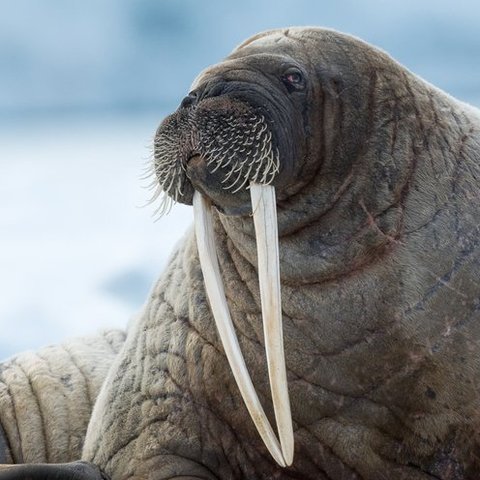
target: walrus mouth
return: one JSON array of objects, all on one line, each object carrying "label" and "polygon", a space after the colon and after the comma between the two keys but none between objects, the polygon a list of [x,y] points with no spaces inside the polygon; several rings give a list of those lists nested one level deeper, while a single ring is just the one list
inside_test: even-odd
[{"label": "walrus mouth", "polygon": [[259,281],[266,353],[270,384],[275,415],[280,442],[278,440],[260,402],[245,363],[233,325],[225,295],[217,258],[211,212],[211,205],[209,200],[198,192],[194,193],[193,200],[196,236],[200,261],[207,294],[215,321],[229,363],[243,399],[253,421],[261,437],[269,451],[278,464],[283,467],[291,465],[293,461],[294,439],[286,372],[283,338],[279,268],[278,234],[276,212],[275,189],[269,185],[262,185],[250,182],[250,190],[257,245]]},{"label": "walrus mouth", "polygon": [[[160,207],[156,210],[160,215],[167,212],[173,203],[178,202],[192,204],[194,190],[208,191],[210,197],[219,208],[225,207],[225,201],[230,202],[241,195],[251,182],[270,184],[279,172],[279,153],[272,139],[272,132],[263,115],[243,102],[219,97],[205,99],[195,107],[179,109],[163,121],[155,136],[153,170],[156,177],[154,199],[161,196]],[[192,158],[200,157],[206,163],[200,172],[190,168]]]}]

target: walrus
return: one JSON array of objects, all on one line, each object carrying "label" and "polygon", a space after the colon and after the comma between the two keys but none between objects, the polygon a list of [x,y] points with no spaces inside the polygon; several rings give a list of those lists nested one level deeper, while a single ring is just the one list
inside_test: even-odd
[{"label": "walrus", "polygon": [[289,28],[263,32],[242,43],[225,60],[201,72],[177,110],[164,120],[156,132],[153,166],[161,214],[175,201],[194,206],[195,226],[177,247],[137,321],[129,329],[125,344],[109,371],[93,409],[78,470],[71,466],[29,466],[0,473],[0,479],[52,477],[119,480],[128,479],[473,479],[479,476],[480,366],[480,210],[480,112],[423,81],[380,50],[350,36],[321,28]]}]

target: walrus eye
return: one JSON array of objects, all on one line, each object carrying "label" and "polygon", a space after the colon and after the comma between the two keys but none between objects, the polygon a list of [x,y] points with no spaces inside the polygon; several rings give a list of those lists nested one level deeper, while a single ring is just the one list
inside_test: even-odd
[{"label": "walrus eye", "polygon": [[305,85],[304,78],[302,73],[299,69],[295,68],[289,68],[284,74],[282,78],[283,82],[286,86],[290,93],[295,90],[302,90]]}]

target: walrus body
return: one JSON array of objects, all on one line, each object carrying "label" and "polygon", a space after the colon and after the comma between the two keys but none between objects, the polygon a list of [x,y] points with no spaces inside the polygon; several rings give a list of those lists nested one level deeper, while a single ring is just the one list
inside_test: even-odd
[{"label": "walrus body", "polygon": [[[242,126],[237,117],[264,122],[279,153],[278,173],[271,181],[277,192],[284,339],[295,441],[294,465],[283,469],[271,459],[249,419],[219,342],[206,296],[193,231],[189,232],[169,263],[103,385],[90,422],[82,458],[96,465],[114,480],[131,478],[272,479],[474,479],[479,475],[480,371],[480,114],[413,75],[382,52],[352,37],[321,29],[289,29],[262,33],[242,44],[225,61],[205,71],[194,83],[192,95],[158,130],[156,172],[163,190],[180,202],[191,203],[195,189],[209,198],[219,211],[213,216],[221,274],[239,341],[256,388],[268,414],[272,418],[264,354],[254,232],[245,187],[234,193],[224,188],[225,159],[210,163],[222,125]],[[181,156],[181,165],[168,156]]]}]

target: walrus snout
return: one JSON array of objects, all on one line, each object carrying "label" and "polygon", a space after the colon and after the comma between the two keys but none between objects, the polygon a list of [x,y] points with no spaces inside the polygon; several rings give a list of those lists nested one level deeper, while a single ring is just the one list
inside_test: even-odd
[{"label": "walrus snout", "polygon": [[178,110],[164,120],[157,131],[155,139],[154,171],[159,183],[159,193],[164,193],[169,199],[191,205],[194,190],[198,190],[208,197],[219,210],[230,215],[245,215],[251,213],[251,205],[248,190],[249,183],[271,184],[280,170],[279,150],[273,137],[273,133],[264,115],[246,102],[223,95],[198,99],[198,95],[193,92],[184,99]]}]

